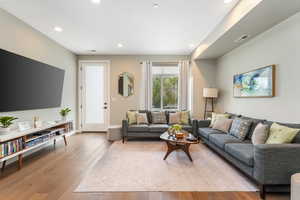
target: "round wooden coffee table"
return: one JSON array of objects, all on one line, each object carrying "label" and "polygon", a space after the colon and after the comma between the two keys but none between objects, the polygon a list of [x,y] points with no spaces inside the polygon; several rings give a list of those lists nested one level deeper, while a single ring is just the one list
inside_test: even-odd
[{"label": "round wooden coffee table", "polygon": [[[183,139],[178,139],[174,136],[169,136],[168,132],[165,132],[159,137],[166,142],[168,149],[166,154],[164,158],[164,160],[166,160],[170,153],[174,151],[175,150],[180,149],[184,151],[192,163],[192,161],[193,161],[189,151],[189,148],[191,144],[198,144],[199,142],[199,140],[193,136],[193,135],[187,132],[185,132]],[[191,139],[193,140],[188,140]]]}]

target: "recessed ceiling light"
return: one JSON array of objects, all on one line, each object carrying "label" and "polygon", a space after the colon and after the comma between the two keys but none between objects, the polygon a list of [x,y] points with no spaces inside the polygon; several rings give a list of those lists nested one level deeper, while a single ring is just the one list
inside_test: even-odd
[{"label": "recessed ceiling light", "polygon": [[154,3],[153,6],[154,8],[158,8],[159,6],[159,4],[158,3]]},{"label": "recessed ceiling light", "polygon": [[123,44],[119,43],[117,46],[120,48],[124,47],[123,46]]},{"label": "recessed ceiling light", "polygon": [[60,27],[56,26],[55,28],[54,26],[54,30],[58,32],[62,32],[64,30]]},{"label": "recessed ceiling light", "polygon": [[228,4],[226,3],[231,3],[233,1],[231,0],[224,0],[224,3]]},{"label": "recessed ceiling light", "polygon": [[101,2],[101,0],[91,0],[92,3],[96,4],[100,4]]},{"label": "recessed ceiling light", "polygon": [[239,37],[239,38],[234,41],[237,43],[242,42],[250,37],[249,35],[245,34]]}]

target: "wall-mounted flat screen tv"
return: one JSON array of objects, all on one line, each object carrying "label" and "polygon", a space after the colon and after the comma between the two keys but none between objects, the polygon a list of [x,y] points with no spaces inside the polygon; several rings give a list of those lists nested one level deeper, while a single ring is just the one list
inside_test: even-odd
[{"label": "wall-mounted flat screen tv", "polygon": [[59,107],[61,105],[64,77],[65,71],[61,69],[21,56],[4,50],[0,49],[0,112],[16,111]]}]

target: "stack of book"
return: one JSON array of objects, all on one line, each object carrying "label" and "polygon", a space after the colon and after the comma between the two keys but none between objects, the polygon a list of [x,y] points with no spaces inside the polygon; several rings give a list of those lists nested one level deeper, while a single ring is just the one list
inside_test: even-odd
[{"label": "stack of book", "polygon": [[11,141],[3,143],[0,144],[0,158],[10,155],[19,151],[23,149],[23,142],[22,138],[21,138]]}]

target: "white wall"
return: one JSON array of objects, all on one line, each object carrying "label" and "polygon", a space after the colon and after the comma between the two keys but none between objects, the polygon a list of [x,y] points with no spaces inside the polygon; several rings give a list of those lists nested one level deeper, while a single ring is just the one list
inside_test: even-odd
[{"label": "white wall", "polygon": [[[140,63],[145,60],[157,60],[164,61],[162,60],[168,61],[185,59],[189,59],[189,56],[151,56],[141,55],[133,56],[135,55],[129,56],[119,56],[115,55],[115,56],[96,55],[94,56],[78,56],[79,60],[111,60],[110,79],[110,93],[111,97],[110,99],[111,103],[110,118],[110,125],[121,125],[122,120],[125,118],[126,111],[129,109],[139,109],[140,99],[140,93],[141,77],[142,69]],[[122,97],[118,92],[118,76],[123,72],[127,72],[131,73],[134,77],[134,94],[129,97]]]},{"label": "white wall", "polygon": [[[53,66],[55,66],[65,70],[65,77],[63,90],[62,107],[69,106],[72,110],[70,115],[70,119],[76,120],[76,77],[77,69],[76,71],[77,60],[76,56],[72,53],[48,38],[41,33],[0,8],[0,48]],[[12,115],[18,117],[20,121],[28,120],[32,120],[34,116],[38,116],[42,120],[55,120],[60,119],[59,112],[60,108],[52,108],[50,109],[45,109],[21,111],[6,113],[0,113],[0,116],[7,115]]]},{"label": "white wall", "polygon": [[[218,60],[217,75],[217,82],[218,86],[221,90],[221,97],[218,102],[218,109],[221,111],[226,111],[245,115],[260,118],[285,122],[300,123],[300,88],[299,90],[300,81],[300,12],[285,21],[258,36],[247,43],[229,53]],[[272,98],[233,98],[233,74],[246,72],[253,69],[266,66],[271,64],[277,64],[276,83],[276,97]]]}]

